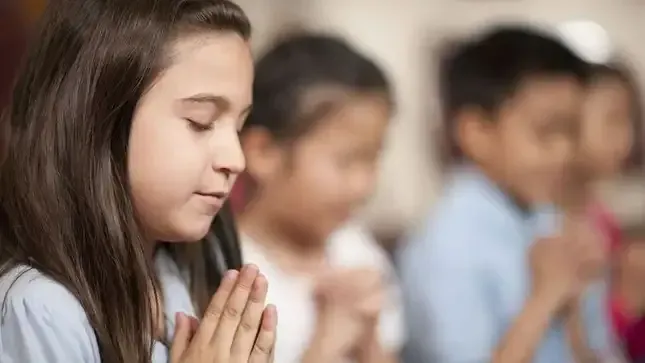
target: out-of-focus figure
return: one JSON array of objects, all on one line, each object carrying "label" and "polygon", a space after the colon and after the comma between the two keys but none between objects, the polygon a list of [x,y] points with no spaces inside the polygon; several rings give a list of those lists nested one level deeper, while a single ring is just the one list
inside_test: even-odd
[{"label": "out-of-focus figure", "polygon": [[557,213],[549,206],[560,200],[565,177],[574,155],[588,70],[587,64],[558,41],[533,30],[519,27],[500,27],[455,47],[441,70],[443,103],[450,136],[465,157],[463,168],[450,176],[444,193],[422,229],[404,248],[399,260],[411,341],[405,353],[409,363],[506,362],[562,363],[585,362],[604,358],[611,350],[604,284],[596,276],[597,270],[579,276],[580,267],[597,254],[602,245],[581,245],[571,238],[558,237]]},{"label": "out-of-focus figure", "polygon": [[239,217],[244,260],[257,264],[269,280],[269,299],[281,312],[276,350],[276,362],[286,363],[341,362],[381,363],[395,360],[403,339],[401,308],[389,260],[370,235],[350,220],[373,191],[380,154],[393,109],[390,86],[381,69],[342,40],[329,36],[305,34],[290,37],[276,44],[257,62],[253,96],[254,106],[242,132],[242,143],[247,161],[246,197],[250,198]]},{"label": "out-of-focus figure", "polygon": [[[584,243],[604,245],[603,253],[599,254],[596,263],[607,265],[612,251],[620,251],[621,231],[615,217],[600,202],[598,187],[615,179],[624,171],[628,161],[633,164],[638,161],[638,154],[630,159],[634,139],[638,137],[640,124],[639,93],[632,76],[623,67],[616,65],[599,65],[591,67],[590,77],[582,110],[582,121],[575,156],[569,172],[562,202],[567,223],[572,227],[571,232]],[[625,300],[635,293],[625,293],[624,288],[628,281],[620,278],[624,274],[619,274],[610,293],[610,307],[618,342],[622,343],[628,356],[634,357],[638,355],[633,336],[624,325],[636,326],[641,316],[634,316],[626,311]],[[620,265],[616,271],[621,271]]]}]

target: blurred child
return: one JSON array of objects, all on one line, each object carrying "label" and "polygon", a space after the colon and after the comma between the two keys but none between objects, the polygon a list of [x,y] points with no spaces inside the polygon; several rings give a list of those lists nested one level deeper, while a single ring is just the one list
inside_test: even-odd
[{"label": "blurred child", "polygon": [[257,264],[270,281],[269,300],[285,311],[279,325],[280,342],[276,347],[276,363],[320,363],[351,361],[364,363],[393,362],[402,340],[401,315],[395,292],[386,285],[391,270],[389,261],[370,236],[358,227],[347,223],[370,194],[374,186],[379,157],[393,109],[390,87],[382,71],[370,60],[339,39],[320,35],[299,35],[277,44],[257,63],[254,90],[254,107],[242,132],[242,144],[247,160],[246,194],[251,198],[240,215],[243,253],[246,261]]},{"label": "blurred child", "polygon": [[[616,66],[599,65],[592,68],[591,76],[583,108],[583,122],[574,164],[570,173],[564,201],[565,211],[569,220],[575,223],[579,233],[585,233],[590,242],[604,244],[606,252],[611,249],[620,250],[621,232],[613,215],[600,204],[595,190],[600,183],[609,181],[623,171],[633,145],[635,127],[639,117],[637,88],[630,74],[623,68]],[[620,287],[625,282],[618,281],[618,290],[612,292],[611,307],[615,331],[630,356],[634,357],[635,343],[628,343],[624,324],[636,325],[640,317],[626,312],[624,290]],[[616,258],[619,264],[622,260],[619,254]],[[645,290],[641,286],[637,290]],[[630,296],[634,293],[628,292]]]},{"label": "blurred child", "polygon": [[597,202],[594,190],[599,184],[615,178],[624,168],[633,146],[635,123],[638,117],[638,99],[636,87],[630,75],[624,70],[619,67],[600,65],[591,68],[590,80],[583,108],[583,122],[580,131],[580,138],[572,168],[572,172],[568,173],[568,187],[565,194],[565,207],[571,212],[585,212]]},{"label": "blurred child", "polygon": [[[581,244],[575,239],[543,236],[555,233],[555,215],[538,213],[536,207],[555,202],[562,192],[564,175],[572,160],[587,73],[587,65],[556,40],[524,28],[500,27],[457,47],[444,64],[442,86],[446,120],[465,159],[463,169],[456,172],[424,229],[402,252],[400,261],[408,322],[411,328],[409,348],[406,355],[410,363],[436,362],[553,363],[589,362],[604,359],[609,349],[608,328],[601,303],[605,297],[595,289],[582,299],[581,294],[591,283],[591,277],[579,276],[580,265],[597,252],[592,244]],[[569,321],[586,336],[573,342],[564,321]],[[582,310],[579,300],[590,308]]]}]

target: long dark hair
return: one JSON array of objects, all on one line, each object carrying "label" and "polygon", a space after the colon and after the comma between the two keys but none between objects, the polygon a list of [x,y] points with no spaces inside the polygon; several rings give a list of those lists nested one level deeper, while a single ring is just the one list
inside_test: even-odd
[{"label": "long dark hair", "polygon": [[[67,287],[80,301],[95,332],[103,362],[149,363],[151,359],[153,310],[150,294],[151,281],[155,281],[152,262],[145,254],[140,226],[137,221],[129,188],[126,157],[132,117],[139,100],[168,63],[166,52],[172,41],[185,34],[214,31],[233,32],[248,40],[251,26],[243,11],[228,0],[55,0],[50,2],[12,93],[7,115],[12,131],[7,158],[0,176],[0,275],[20,264],[37,269]],[[211,232],[201,243],[175,245],[173,250],[178,262],[191,271],[191,282],[196,305],[202,310],[206,299],[219,283],[222,268],[217,250],[223,252],[223,260],[235,268],[240,262],[235,231],[227,206],[214,222]]]}]

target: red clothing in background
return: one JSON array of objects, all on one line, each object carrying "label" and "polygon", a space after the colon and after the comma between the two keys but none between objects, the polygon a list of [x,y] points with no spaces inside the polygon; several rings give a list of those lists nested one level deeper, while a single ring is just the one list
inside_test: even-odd
[{"label": "red clothing in background", "polygon": [[[609,308],[615,335],[625,354],[632,361],[640,361],[645,358],[645,316],[630,316],[620,295],[612,292],[609,297]],[[592,214],[595,222],[600,231],[604,234],[609,244],[612,255],[618,253],[622,239],[621,232],[617,222],[612,214],[599,205],[593,208]]]}]

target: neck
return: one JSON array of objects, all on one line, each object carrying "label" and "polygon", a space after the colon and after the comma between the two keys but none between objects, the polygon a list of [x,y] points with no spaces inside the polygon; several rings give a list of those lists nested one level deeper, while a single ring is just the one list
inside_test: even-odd
[{"label": "neck", "polygon": [[143,240],[146,242],[144,246],[144,251],[145,257],[149,260],[147,261],[152,261],[154,257],[156,251],[160,244],[159,242],[153,239],[152,239],[147,238]]},{"label": "neck", "polygon": [[575,214],[586,212],[588,206],[594,195],[594,179],[589,175],[578,174],[572,177],[572,178],[567,185],[568,185],[562,198],[562,205],[565,211]]},{"label": "neck", "polygon": [[310,272],[326,262],[326,238],[316,235],[281,218],[272,217],[275,213],[271,213],[269,207],[259,201],[247,207],[239,218],[240,230],[251,238],[257,244],[266,248],[268,257],[285,269],[301,272]]}]

